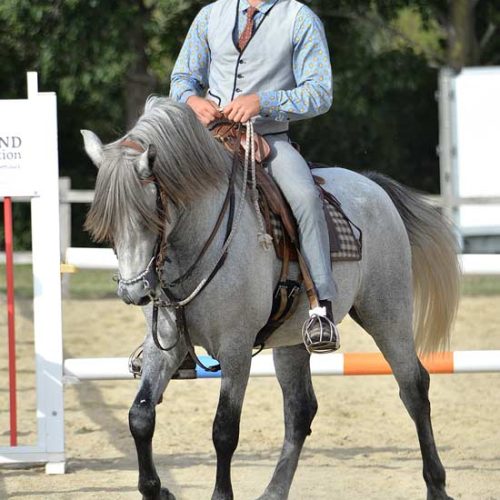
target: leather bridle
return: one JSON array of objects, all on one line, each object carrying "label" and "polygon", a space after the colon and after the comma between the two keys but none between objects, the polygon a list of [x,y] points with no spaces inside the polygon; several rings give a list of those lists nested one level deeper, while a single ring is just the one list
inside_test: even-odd
[{"label": "leather bridle", "polygon": [[[128,285],[142,281],[149,288],[155,277],[160,285],[161,291],[167,300],[152,295],[153,304],[152,323],[152,338],[157,348],[163,351],[170,351],[176,347],[180,338],[184,338],[189,353],[196,363],[206,371],[215,372],[220,370],[220,365],[206,367],[196,355],[187,327],[185,315],[185,308],[212,280],[224,264],[227,257],[230,240],[234,231],[235,199],[234,189],[236,173],[240,162],[239,151],[239,146],[242,133],[242,126],[235,124],[237,128],[237,138],[226,195],[217,220],[211,233],[194,262],[184,274],[169,283],[163,280],[163,268],[167,259],[167,241],[163,224],[158,234],[152,256],[145,270],[135,277],[128,280],[119,279],[120,283]],[[202,280],[190,295],[184,299],[178,299],[169,288],[185,282],[192,274],[213,242],[227,213],[228,214],[223,247],[224,251],[220,255],[210,274]],[[158,336],[158,313],[159,307],[173,308],[176,316],[177,338],[172,344],[166,347],[162,346]],[[161,220],[166,216],[168,199],[166,192],[154,174],[142,182],[154,182],[157,194],[156,207],[157,213]],[[123,147],[128,147],[140,153],[145,153],[144,147],[128,138],[119,143]],[[242,199],[241,204],[246,200]]]}]

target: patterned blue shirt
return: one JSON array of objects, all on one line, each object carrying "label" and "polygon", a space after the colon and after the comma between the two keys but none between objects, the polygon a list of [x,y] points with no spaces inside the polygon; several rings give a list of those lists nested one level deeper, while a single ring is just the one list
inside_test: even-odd
[{"label": "patterned blue shirt", "polygon": [[[304,5],[300,10],[295,21],[293,41],[293,70],[297,87],[291,90],[280,90],[259,92],[261,113],[278,121],[286,121],[310,118],[327,112],[332,103],[332,72],[327,42],[322,22],[310,8]],[[210,50],[208,42],[208,22],[212,5],[211,3],[200,11],[191,26],[172,72],[170,96],[174,99],[184,103],[192,95],[204,96],[207,90],[210,64]],[[264,0],[259,6],[255,18],[255,26],[259,25],[263,15],[272,7],[277,0]],[[243,31],[246,21],[246,12],[249,6],[248,0],[240,0],[239,35]]]}]

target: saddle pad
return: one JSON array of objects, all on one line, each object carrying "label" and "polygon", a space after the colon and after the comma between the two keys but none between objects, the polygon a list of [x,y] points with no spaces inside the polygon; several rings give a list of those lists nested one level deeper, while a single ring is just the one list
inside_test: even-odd
[{"label": "saddle pad", "polygon": [[[341,208],[340,202],[329,193],[324,198],[324,205],[325,215],[329,232],[331,259],[333,261],[360,261],[362,257],[362,235],[361,230],[350,221]],[[271,212],[270,219],[272,235],[276,243],[281,244],[283,237],[283,226],[278,216]]]}]

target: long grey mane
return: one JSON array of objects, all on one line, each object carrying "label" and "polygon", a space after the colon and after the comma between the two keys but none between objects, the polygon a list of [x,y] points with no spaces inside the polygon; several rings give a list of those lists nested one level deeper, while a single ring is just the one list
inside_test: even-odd
[{"label": "long grey mane", "polygon": [[144,150],[153,144],[157,153],[152,167],[152,172],[157,181],[173,203],[178,206],[186,206],[208,191],[221,186],[226,178],[230,167],[230,157],[199,121],[189,107],[167,98],[154,96],[147,99],[144,112],[135,125],[125,136],[103,147],[103,162],[99,169],[95,189],[95,196],[84,226],[97,241],[109,240],[125,229],[125,222],[130,220],[145,224],[152,229],[158,231],[164,222],[158,216],[148,203],[146,193],[136,168],[141,153],[121,144],[124,139],[129,139],[141,145]]}]

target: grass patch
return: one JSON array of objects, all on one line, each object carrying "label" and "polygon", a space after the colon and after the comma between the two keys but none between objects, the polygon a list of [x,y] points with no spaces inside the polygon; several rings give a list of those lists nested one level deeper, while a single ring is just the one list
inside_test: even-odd
[{"label": "grass patch", "polygon": [[490,276],[471,275],[463,277],[462,288],[462,294],[468,296],[485,296],[500,295],[500,276]]},{"label": "grass patch", "polygon": [[[108,270],[83,270],[69,276],[69,283],[70,297],[74,299],[88,299],[111,298],[116,297],[116,283],[112,280],[113,272]],[[485,296],[500,295],[500,276],[464,276],[462,283],[462,294],[468,296]],[[20,298],[33,298],[33,289],[32,270],[31,265],[16,265],[14,273],[16,296]],[[6,294],[6,288],[5,265],[0,265],[0,294]]]},{"label": "grass patch", "polygon": [[[116,283],[112,280],[113,272],[109,270],[84,270],[73,274],[69,274],[69,283],[70,297],[74,299],[89,299],[112,298],[116,298]],[[31,265],[16,265],[14,272],[15,293],[16,297],[23,298],[33,298],[33,284],[32,269]],[[6,286],[5,265],[0,265],[0,294],[6,294]]]}]

